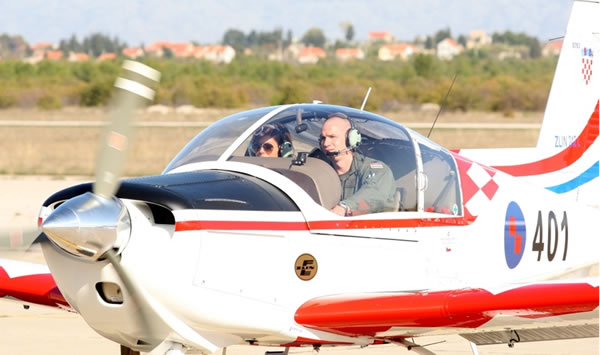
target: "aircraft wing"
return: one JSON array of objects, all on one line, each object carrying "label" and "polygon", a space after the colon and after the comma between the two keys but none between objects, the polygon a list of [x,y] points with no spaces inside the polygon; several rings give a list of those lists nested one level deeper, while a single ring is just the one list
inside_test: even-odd
[{"label": "aircraft wing", "polygon": [[[578,333],[569,337],[581,337],[598,336],[598,320],[599,288],[596,281],[590,279],[573,282],[556,282],[516,285],[495,291],[482,288],[470,288],[441,291],[396,292],[337,295],[315,298],[305,303],[296,311],[295,318],[297,323],[313,329],[345,335],[375,337],[392,341],[409,337],[436,334],[459,334],[468,339],[467,334],[485,333],[492,336],[496,332],[505,334],[507,330],[528,329],[548,327],[578,327]],[[485,344],[484,340],[478,341],[474,338],[473,343]],[[562,332],[560,339],[564,339],[567,332]],[[551,340],[540,336],[538,340]]]},{"label": "aircraft wing", "polygon": [[34,304],[63,308],[70,307],[68,303],[58,289],[54,280],[47,266],[42,264],[32,263],[0,258],[0,298],[8,298]]}]

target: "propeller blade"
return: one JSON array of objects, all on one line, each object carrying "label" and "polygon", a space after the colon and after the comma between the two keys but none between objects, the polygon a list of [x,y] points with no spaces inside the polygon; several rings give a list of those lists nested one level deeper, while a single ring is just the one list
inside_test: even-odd
[{"label": "propeller blade", "polygon": [[5,250],[16,251],[25,251],[43,235],[43,234],[39,228],[33,228],[29,229],[17,229],[5,231],[0,231],[0,250],[5,251]]},{"label": "propeller blade", "polygon": [[149,312],[150,307],[145,300],[141,292],[133,280],[129,275],[127,271],[123,268],[115,251],[110,248],[104,255],[108,261],[112,264],[124,287],[134,303],[136,304],[139,311],[137,313],[140,326],[144,334],[146,334],[148,338],[147,340],[157,340],[161,339],[154,328],[151,320],[152,316]]},{"label": "propeller blade", "polygon": [[159,72],[141,63],[132,61],[125,61],[123,65],[123,75],[116,80],[115,85],[116,91],[113,97],[109,122],[104,133],[96,169],[94,189],[94,193],[105,198],[109,198],[118,190],[119,181],[123,168],[127,149],[131,139],[132,120],[136,110],[152,102],[155,93],[153,89],[160,77]]}]

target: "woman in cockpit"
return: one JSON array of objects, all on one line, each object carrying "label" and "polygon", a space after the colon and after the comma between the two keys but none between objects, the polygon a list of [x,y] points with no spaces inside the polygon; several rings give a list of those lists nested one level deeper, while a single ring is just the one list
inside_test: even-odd
[{"label": "woman in cockpit", "polygon": [[291,157],[293,154],[293,146],[291,140],[291,135],[287,129],[282,125],[278,123],[270,123],[262,126],[254,135],[248,148],[248,152],[250,156],[265,157]]}]

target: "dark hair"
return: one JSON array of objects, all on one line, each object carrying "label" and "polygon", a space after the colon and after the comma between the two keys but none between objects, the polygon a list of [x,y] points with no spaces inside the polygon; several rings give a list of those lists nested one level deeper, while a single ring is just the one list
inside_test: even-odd
[{"label": "dark hair", "polygon": [[250,143],[249,147],[250,155],[255,155],[256,151],[252,147],[265,137],[274,138],[277,142],[278,146],[278,156],[282,156],[281,148],[285,143],[291,145],[291,135],[287,129],[283,125],[279,123],[269,123],[260,127],[254,134]]}]

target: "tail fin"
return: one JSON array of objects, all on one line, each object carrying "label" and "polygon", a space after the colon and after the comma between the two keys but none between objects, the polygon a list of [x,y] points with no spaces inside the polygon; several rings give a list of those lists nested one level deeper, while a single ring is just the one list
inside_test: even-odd
[{"label": "tail fin", "polygon": [[[496,150],[494,154],[478,152],[465,152],[469,157],[482,160],[497,169],[577,201],[600,207],[600,161],[599,117],[600,95],[600,0],[574,0],[567,28],[545,112],[542,126],[536,148],[530,149],[524,148],[516,149]],[[486,159],[484,155],[492,156]]]},{"label": "tail fin", "polygon": [[567,29],[546,108],[542,126],[536,146],[546,151],[551,150],[561,150],[573,144],[583,144],[577,139],[588,123],[594,112],[598,110],[598,102],[600,98],[600,38],[600,1],[575,0],[572,7]]}]

